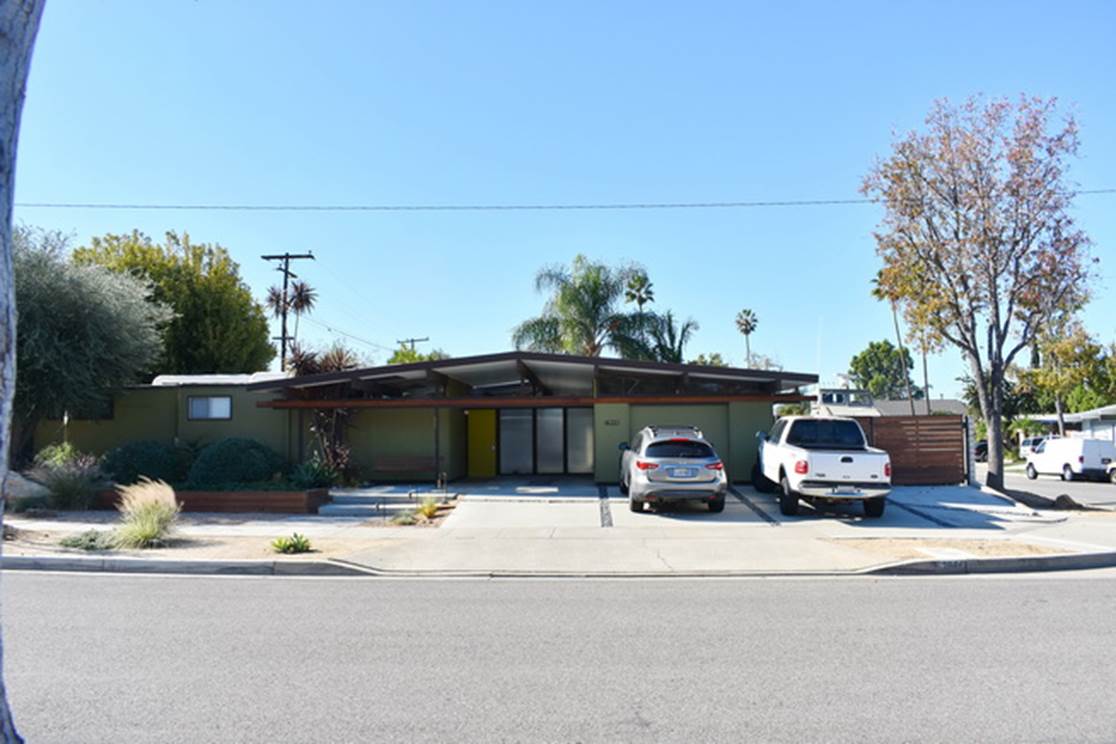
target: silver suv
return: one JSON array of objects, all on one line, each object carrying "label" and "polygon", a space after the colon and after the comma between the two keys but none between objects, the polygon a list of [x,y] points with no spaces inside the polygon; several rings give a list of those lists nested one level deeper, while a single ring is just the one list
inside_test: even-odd
[{"label": "silver suv", "polygon": [[657,504],[686,500],[700,500],[707,504],[711,512],[723,512],[728,482],[723,462],[698,428],[690,426],[648,426],[637,433],[631,443],[621,443],[620,492],[629,496],[630,509],[634,512],[642,512],[645,503]]}]

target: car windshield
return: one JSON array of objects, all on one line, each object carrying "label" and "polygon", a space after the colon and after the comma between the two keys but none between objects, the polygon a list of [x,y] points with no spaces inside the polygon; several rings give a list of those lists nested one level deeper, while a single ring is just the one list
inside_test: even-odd
[{"label": "car windshield", "polygon": [[826,420],[802,419],[795,421],[787,438],[788,444],[806,447],[847,449],[865,447],[865,442],[861,430],[855,422],[843,420]]},{"label": "car windshield", "polygon": [[697,441],[681,439],[655,442],[648,445],[645,453],[647,457],[666,458],[707,458],[714,457],[712,449],[707,444]]}]

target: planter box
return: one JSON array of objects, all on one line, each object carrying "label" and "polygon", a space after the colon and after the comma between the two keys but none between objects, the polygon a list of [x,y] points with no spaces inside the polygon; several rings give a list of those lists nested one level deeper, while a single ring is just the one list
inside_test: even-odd
[{"label": "planter box", "polygon": [[[220,491],[175,490],[176,498],[185,512],[256,512],[302,514],[317,514],[319,507],[331,500],[327,489],[312,489],[297,491],[258,490]],[[98,509],[115,509],[118,498],[117,492],[111,489],[98,491],[94,506]]]}]

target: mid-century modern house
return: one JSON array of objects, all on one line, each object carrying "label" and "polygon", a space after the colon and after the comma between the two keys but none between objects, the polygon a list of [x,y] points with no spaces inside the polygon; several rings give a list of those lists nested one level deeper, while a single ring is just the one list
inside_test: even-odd
[{"label": "mid-century modern house", "polygon": [[732,480],[749,481],[756,450],[756,433],[771,427],[774,404],[807,400],[800,390],[819,381],[814,374],[513,351],[505,353],[355,369],[342,372],[295,377],[274,374],[162,376],[149,385],[126,388],[114,397],[112,408],[96,420],[45,420],[36,431],[36,448],[66,438],[81,450],[100,454],[130,440],[150,439],[174,443],[204,443],[229,436],[250,437],[268,445],[294,463],[311,455],[314,439],[309,429],[314,409],[348,409],[346,439],[352,450],[352,461],[366,481],[401,481],[493,477],[501,475],[582,475],[606,484],[618,480],[619,446],[645,425],[698,425],[724,458]]}]

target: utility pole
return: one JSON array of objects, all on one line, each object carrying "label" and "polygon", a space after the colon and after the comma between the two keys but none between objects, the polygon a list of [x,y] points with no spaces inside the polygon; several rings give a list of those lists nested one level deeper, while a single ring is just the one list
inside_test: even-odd
[{"label": "utility pole", "polygon": [[415,350],[415,344],[418,342],[427,342],[430,340],[428,336],[423,338],[412,338],[396,340],[398,341],[396,342],[402,346],[410,345],[410,349],[413,353]]},{"label": "utility pole", "polygon": [[316,260],[312,253],[300,254],[285,253],[281,254],[262,255],[262,259],[270,261],[282,261],[282,266],[276,269],[283,273],[283,303],[281,307],[281,336],[273,339],[281,341],[281,371],[285,371],[287,343],[289,339],[287,331],[287,319],[289,303],[288,287],[290,279],[298,276],[289,270],[290,261],[303,259]]}]

